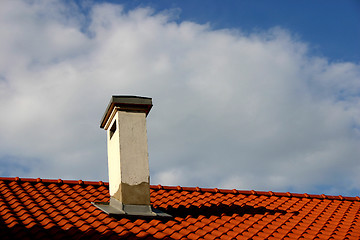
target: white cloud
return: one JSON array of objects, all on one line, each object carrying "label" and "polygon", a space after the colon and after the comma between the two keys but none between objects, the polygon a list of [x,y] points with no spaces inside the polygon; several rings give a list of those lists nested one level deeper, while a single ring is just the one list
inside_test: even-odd
[{"label": "white cloud", "polygon": [[153,178],[152,181],[160,183],[166,182],[167,185],[172,185],[177,186],[188,183],[184,177],[186,176],[186,173],[183,172],[181,168],[177,168],[175,169],[167,169],[166,171],[160,172],[156,172],[156,173]]},{"label": "white cloud", "polygon": [[2,116],[0,120],[0,158],[6,168],[3,172],[26,177],[88,179],[107,179],[105,132],[99,128],[99,121],[112,94],[133,94],[153,97],[154,106],[148,118],[149,152],[153,184],[190,185],[281,191],[320,192],[335,194],[357,194],[360,189],[357,185],[358,179],[360,139],[359,130],[360,118],[359,87],[360,65],[348,62],[331,62],[308,54],[306,45],[283,29],[275,28],[268,31],[246,35],[237,30],[212,30],[209,26],[188,22],[175,23],[171,12],[155,13],[150,9],[138,8],[125,13],[121,6],[107,4],[93,6],[88,19],[74,7],[55,1],[37,1],[33,3],[9,1],[0,3],[0,106]]}]

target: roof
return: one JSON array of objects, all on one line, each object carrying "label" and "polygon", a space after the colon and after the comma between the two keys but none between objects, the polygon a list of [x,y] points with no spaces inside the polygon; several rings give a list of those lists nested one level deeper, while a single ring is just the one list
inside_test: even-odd
[{"label": "roof", "polygon": [[281,239],[312,239],[316,237],[320,239],[360,239],[360,197],[352,197],[267,192],[195,188],[156,186],[151,186],[151,201],[153,206],[172,215],[173,219],[165,219],[115,218],[111,217],[94,206],[90,202],[104,202],[109,201],[108,184],[103,182],[73,181],[62,180],[6,178],[2,177],[0,181],[0,233],[1,239],[114,239],[124,238],[129,239]]}]

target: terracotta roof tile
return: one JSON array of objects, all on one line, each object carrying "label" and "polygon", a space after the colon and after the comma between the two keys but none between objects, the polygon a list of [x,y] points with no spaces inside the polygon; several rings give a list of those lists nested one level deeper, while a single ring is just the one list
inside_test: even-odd
[{"label": "terracotta roof tile", "polygon": [[108,183],[101,182],[37,179],[0,178],[0,239],[97,239],[101,238],[110,239],[232,239],[240,238],[263,239],[332,239],[360,239],[360,197],[350,197],[271,192],[233,190],[162,186],[151,186],[151,201],[154,207],[173,215],[173,219],[164,220],[150,219],[132,219],[124,218],[116,219],[109,216],[91,204],[91,202],[104,202],[109,201],[108,190]]}]

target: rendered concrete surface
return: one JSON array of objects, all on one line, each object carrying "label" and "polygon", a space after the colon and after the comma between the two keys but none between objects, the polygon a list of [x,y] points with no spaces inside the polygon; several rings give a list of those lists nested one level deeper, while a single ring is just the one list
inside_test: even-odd
[{"label": "rendered concrete surface", "polygon": [[105,123],[107,131],[108,151],[109,185],[110,196],[125,204],[136,205],[150,205],[150,180],[149,171],[148,150],[146,124],[146,108],[143,108],[142,111],[133,111],[133,108],[129,107],[125,109],[120,107],[115,107],[108,115],[107,122]]},{"label": "rendered concrete surface", "polygon": [[[107,138],[108,160],[108,166],[109,184],[109,188],[110,196],[112,196],[118,191],[119,187],[121,184],[121,179],[120,158],[120,143],[119,132],[118,130],[114,132],[111,138],[110,136],[111,134],[109,129],[108,129],[107,134]],[[116,115],[111,124],[111,125],[116,124],[118,129],[118,114],[116,114]],[[121,201],[120,196],[116,197]]]}]

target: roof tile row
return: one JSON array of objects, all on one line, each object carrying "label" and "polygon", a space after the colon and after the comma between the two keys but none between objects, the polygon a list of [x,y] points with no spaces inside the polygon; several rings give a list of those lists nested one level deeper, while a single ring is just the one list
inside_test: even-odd
[{"label": "roof tile row", "polygon": [[151,186],[151,200],[154,207],[170,214],[175,218],[166,220],[123,218],[117,219],[109,216],[91,204],[91,202],[109,202],[108,183],[100,182],[38,179],[0,178],[0,235],[2,239],[67,239],[71,238],[88,239],[117,239],[121,238],[134,239],[275,239],[300,239],[316,238],[323,239],[360,239],[360,197],[352,197],[249,191],[181,187]]}]

